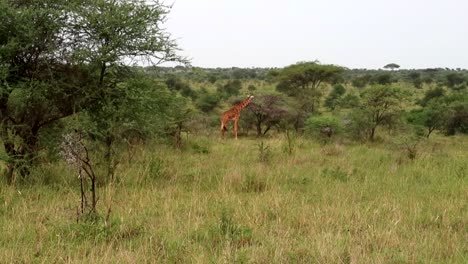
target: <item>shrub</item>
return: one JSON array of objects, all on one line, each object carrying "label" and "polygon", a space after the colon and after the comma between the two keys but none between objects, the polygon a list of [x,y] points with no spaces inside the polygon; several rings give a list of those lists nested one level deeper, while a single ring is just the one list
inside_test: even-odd
[{"label": "shrub", "polygon": [[258,145],[258,149],[259,161],[262,162],[266,163],[269,162],[271,154],[270,151],[269,146],[263,143],[265,142],[261,141]]},{"label": "shrub", "polygon": [[327,141],[333,136],[341,133],[342,129],[342,125],[340,120],[336,117],[332,116],[312,116],[307,119],[305,123],[306,129],[306,134],[317,137]]}]

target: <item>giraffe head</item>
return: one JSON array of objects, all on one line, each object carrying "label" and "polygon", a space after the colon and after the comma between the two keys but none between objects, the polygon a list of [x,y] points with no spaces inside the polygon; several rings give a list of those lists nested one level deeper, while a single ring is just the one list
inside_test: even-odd
[{"label": "giraffe head", "polygon": [[250,103],[250,101],[255,97],[252,95],[248,95],[248,98],[245,100],[244,100],[246,104],[246,105]]}]

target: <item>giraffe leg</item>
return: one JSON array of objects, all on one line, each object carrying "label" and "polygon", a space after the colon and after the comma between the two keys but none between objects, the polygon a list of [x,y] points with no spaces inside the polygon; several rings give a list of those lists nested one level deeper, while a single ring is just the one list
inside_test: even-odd
[{"label": "giraffe leg", "polygon": [[235,138],[237,141],[238,127],[238,123],[239,119],[237,117],[234,121],[234,128]]},{"label": "giraffe leg", "polygon": [[224,123],[225,122],[221,121],[221,130],[220,128],[222,138],[224,138],[224,131],[225,133],[224,127]]}]

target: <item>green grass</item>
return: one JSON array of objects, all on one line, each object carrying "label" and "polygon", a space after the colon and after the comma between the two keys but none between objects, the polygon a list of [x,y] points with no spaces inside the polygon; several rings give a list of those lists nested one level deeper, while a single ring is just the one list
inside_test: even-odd
[{"label": "green grass", "polygon": [[[34,171],[35,183],[12,186],[0,182],[0,262],[5,263],[238,263],[467,263],[468,256],[468,136],[435,137],[420,145],[416,160],[409,160],[403,150],[385,143],[361,144],[354,143],[321,145],[298,137],[294,153],[285,152],[286,140],[283,136],[262,140],[269,151],[267,158],[260,160],[259,140],[247,138],[219,140],[216,134],[212,137],[192,137],[181,152],[155,143],[141,147],[131,162],[123,161],[117,172],[117,182],[100,185],[98,208],[101,218],[94,221],[76,221],[76,210],[79,203],[79,183],[77,177],[61,162],[44,165]],[[112,211],[108,222],[103,221],[110,206]]]}]

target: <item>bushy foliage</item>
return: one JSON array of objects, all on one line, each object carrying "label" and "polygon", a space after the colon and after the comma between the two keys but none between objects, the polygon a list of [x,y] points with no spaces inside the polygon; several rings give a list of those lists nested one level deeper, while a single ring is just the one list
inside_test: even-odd
[{"label": "bushy foliage", "polygon": [[448,105],[442,100],[438,99],[434,99],[426,103],[424,107],[420,109],[414,110],[409,113],[408,120],[410,123],[424,127],[428,131],[424,134],[428,138],[434,130],[438,129],[442,129],[446,124],[447,120],[450,116]]},{"label": "bushy foliage", "polygon": [[462,86],[466,79],[465,76],[459,73],[455,73],[451,72],[453,73],[448,73],[446,76],[446,84],[449,88],[456,89],[464,89],[460,86]]},{"label": "bushy foliage", "polygon": [[358,108],[354,109],[348,116],[349,120],[348,125],[348,129],[353,135],[361,138],[364,136],[370,140],[374,140],[377,127],[384,125],[391,126],[395,124],[400,118],[403,110],[402,106],[405,96],[403,92],[397,88],[386,86],[376,85],[378,86],[372,86],[361,93],[361,102]]},{"label": "bushy foliage", "polygon": [[183,81],[179,78],[176,77],[172,75],[167,78],[165,82],[167,86],[170,90],[178,91],[182,95],[186,97],[189,97],[195,100],[197,98],[197,94],[191,87],[188,83]]},{"label": "bushy foliage", "polygon": [[206,89],[202,89],[200,93],[199,94],[198,98],[195,103],[196,107],[202,111],[203,112],[207,113],[211,111],[215,108],[217,107],[220,102],[220,97],[218,94],[207,91]]},{"label": "bushy foliage", "polygon": [[239,95],[240,91],[242,88],[242,82],[239,80],[230,80],[225,84],[218,87],[218,93],[220,93],[223,97],[227,98],[231,96],[234,96]]},{"label": "bushy foliage", "polygon": [[346,90],[342,84],[335,84],[332,89],[332,90],[328,96],[325,100],[325,106],[332,110],[333,110],[339,105],[342,98],[346,91]]},{"label": "bushy foliage", "polygon": [[[127,75],[124,63],[130,59],[145,59],[156,62],[185,60],[176,54],[177,48],[174,42],[161,26],[167,12],[166,7],[158,2],[150,5],[143,1],[93,1],[39,1],[0,1],[0,20],[2,24],[0,30],[0,136],[9,159],[7,178],[11,178],[14,169],[20,164],[32,164],[38,152],[39,140],[38,135],[43,128],[69,116],[87,110],[97,123],[106,124],[107,118],[128,93],[122,86]],[[29,174],[28,170],[19,172],[24,176]],[[108,134],[106,141],[113,138]]]},{"label": "bushy foliage", "polygon": [[305,123],[305,130],[307,134],[316,137],[323,139],[327,139],[337,135],[341,134],[343,130],[343,126],[341,120],[334,116],[330,116],[323,115],[319,116],[312,116],[307,119]]},{"label": "bushy foliage", "polygon": [[277,88],[277,90],[289,95],[299,96],[307,89],[315,90],[323,83],[330,82],[343,72],[343,68],[333,65],[324,65],[313,62],[301,62],[284,68],[278,73],[276,78],[278,79],[280,84]]},{"label": "bushy foliage", "polygon": [[439,86],[437,87],[426,91],[423,98],[417,102],[422,106],[425,106],[428,102],[434,99],[440,98],[444,97],[446,93],[445,89]]},{"label": "bushy foliage", "polygon": [[391,74],[389,73],[382,73],[377,75],[373,78],[372,82],[376,84],[385,85],[391,84],[394,81]]},{"label": "bushy foliage", "polygon": [[455,94],[446,98],[446,102],[448,103],[449,115],[446,121],[445,130],[445,135],[453,135],[458,132],[468,134],[468,95],[464,94],[463,95],[459,94]]},{"label": "bushy foliage", "polygon": [[265,95],[261,96],[257,96],[247,107],[246,112],[243,118],[244,119],[243,123],[248,127],[255,127],[257,136],[264,136],[272,128],[279,125],[281,121],[287,119],[289,112],[285,108],[285,101],[283,97],[278,95]]},{"label": "bushy foliage", "polygon": [[366,74],[364,75],[358,76],[352,79],[352,85],[357,88],[363,88],[367,86],[370,82],[372,78],[372,76],[368,74]]}]

